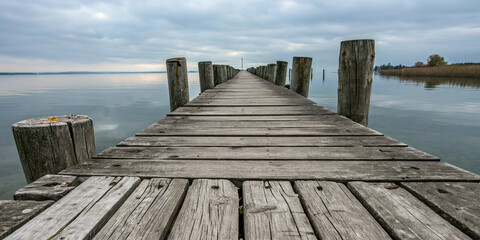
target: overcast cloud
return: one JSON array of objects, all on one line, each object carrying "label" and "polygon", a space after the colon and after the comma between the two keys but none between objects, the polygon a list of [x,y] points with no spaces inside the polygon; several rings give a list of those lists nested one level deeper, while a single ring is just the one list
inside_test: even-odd
[{"label": "overcast cloud", "polygon": [[350,0],[336,1],[186,1],[106,1],[70,0],[66,1],[26,0],[1,0],[0,5],[0,72],[17,71],[146,71],[165,70],[164,62],[167,58],[183,56],[187,58],[190,70],[196,70],[196,62],[206,60],[240,67],[240,58],[244,58],[245,67],[283,60],[291,61],[292,56],[309,56],[314,58],[314,66],[318,68],[336,69],[338,65],[338,53],[341,40],[371,38],[376,39],[376,65],[387,63],[412,65],[417,61],[425,61],[429,55],[437,53],[445,57],[448,62],[480,62],[480,0],[432,1],[389,1],[381,0],[359,1]]}]

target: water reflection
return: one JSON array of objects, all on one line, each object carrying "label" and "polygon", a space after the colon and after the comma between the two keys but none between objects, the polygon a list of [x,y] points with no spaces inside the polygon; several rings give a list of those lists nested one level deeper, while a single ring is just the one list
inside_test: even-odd
[{"label": "water reflection", "polygon": [[384,79],[388,80],[392,80],[399,81],[405,83],[415,83],[418,85],[424,85],[424,88],[432,90],[440,85],[446,85],[465,88],[467,87],[474,88],[480,88],[480,79],[470,78],[462,78],[440,77],[421,77],[401,76],[381,75]]}]

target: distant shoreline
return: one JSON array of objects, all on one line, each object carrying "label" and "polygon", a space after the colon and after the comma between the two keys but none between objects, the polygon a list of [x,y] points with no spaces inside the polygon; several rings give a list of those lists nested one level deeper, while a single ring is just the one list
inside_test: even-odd
[{"label": "distant shoreline", "polygon": [[452,65],[448,66],[424,67],[410,67],[399,69],[381,70],[377,71],[382,75],[408,76],[415,77],[445,77],[468,78],[476,78],[480,79],[480,65]]},{"label": "distant shoreline", "polygon": [[[67,72],[0,72],[0,75],[56,75],[77,74],[140,74],[159,73],[166,73],[166,71],[156,71],[136,72],[99,72],[79,71],[69,71]],[[199,71],[187,71],[190,73],[196,73]]]}]

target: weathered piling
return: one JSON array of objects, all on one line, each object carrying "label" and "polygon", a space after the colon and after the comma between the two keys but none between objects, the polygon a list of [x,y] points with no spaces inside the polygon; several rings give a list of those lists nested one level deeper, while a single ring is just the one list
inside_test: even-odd
[{"label": "weathered piling", "polygon": [[212,62],[210,61],[208,61],[198,62],[199,78],[201,92],[204,92],[205,90],[214,88],[214,78]]},{"label": "weathered piling", "polygon": [[338,113],[347,117],[365,126],[368,126],[368,118],[372,83],[373,79],[373,71],[375,55],[375,45],[374,40],[367,39],[365,40],[357,40],[343,41],[341,44],[339,61],[338,80],[338,103],[337,107]]},{"label": "weathered piling", "polygon": [[170,109],[172,112],[179,107],[181,107],[188,103],[189,99],[188,76],[186,59],[182,57],[178,58],[174,58],[166,60],[167,74],[169,91]]},{"label": "weathered piling", "polygon": [[308,57],[294,57],[292,62],[291,81],[291,85],[290,89],[295,92],[305,97],[308,97],[309,87],[311,72],[312,58]]},{"label": "weathered piling", "polygon": [[64,169],[86,161],[92,158],[96,154],[93,124],[93,120],[83,115],[72,115],[70,116],[65,116],[45,117],[25,120],[13,124],[12,129],[19,156],[27,182],[30,183],[47,174],[54,174]]},{"label": "weathered piling", "polygon": [[283,87],[284,85],[285,87],[287,71],[288,66],[288,62],[282,61],[277,61],[276,66],[276,73],[275,84]]},{"label": "weathered piling", "polygon": [[275,83],[276,73],[276,64],[268,64],[266,70],[266,80],[270,82]]},{"label": "weathered piling", "polygon": [[227,65],[220,65],[220,69],[219,67],[220,73],[220,82],[223,83],[227,81],[228,80],[227,71]]},{"label": "weathered piling", "polygon": [[321,79],[325,80],[325,69],[323,69],[323,78]]}]

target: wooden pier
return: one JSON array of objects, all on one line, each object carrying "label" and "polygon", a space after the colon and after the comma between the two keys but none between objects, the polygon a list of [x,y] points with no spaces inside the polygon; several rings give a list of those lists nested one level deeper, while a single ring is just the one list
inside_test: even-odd
[{"label": "wooden pier", "polygon": [[5,239],[166,239],[344,239],[480,239],[480,176],[443,162],[436,157],[411,147],[337,114],[286,88],[278,86],[243,70],[232,79],[204,92],[197,97],[139,133],[102,152],[89,161],[63,171],[59,174],[77,176],[81,184],[12,233]]}]

